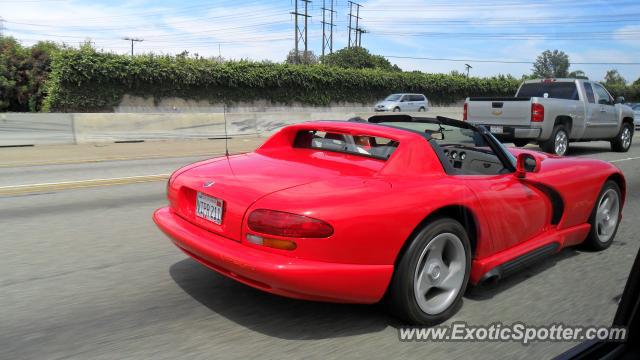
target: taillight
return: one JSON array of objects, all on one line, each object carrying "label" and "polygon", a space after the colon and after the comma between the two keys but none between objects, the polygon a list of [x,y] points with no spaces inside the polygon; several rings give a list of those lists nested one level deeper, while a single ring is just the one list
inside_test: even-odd
[{"label": "taillight", "polygon": [[331,236],[334,230],[329,224],[324,221],[301,215],[278,211],[262,209],[254,210],[249,216],[248,221],[248,227],[255,232],[285,237],[302,238],[323,238]]},{"label": "taillight", "polygon": [[537,103],[533,103],[531,106],[531,121],[534,122],[540,122],[544,121],[544,106],[541,104]]},{"label": "taillight", "polygon": [[465,102],[463,108],[463,121],[467,121],[468,117],[468,103]]}]

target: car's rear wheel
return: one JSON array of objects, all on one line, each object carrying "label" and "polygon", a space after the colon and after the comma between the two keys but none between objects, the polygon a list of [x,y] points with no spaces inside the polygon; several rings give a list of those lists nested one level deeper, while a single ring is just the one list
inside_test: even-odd
[{"label": "car's rear wheel", "polygon": [[419,112],[425,112],[426,110],[426,108],[424,107],[420,107],[418,111]]},{"label": "car's rear wheel", "polygon": [[400,108],[399,107],[395,107],[393,110],[393,112],[400,112]]},{"label": "car's rear wheel", "polygon": [[623,123],[619,133],[615,138],[611,140],[611,145],[612,151],[619,152],[626,152],[630,149],[632,141],[633,135],[633,128],[631,124],[627,123]]},{"label": "car's rear wheel", "polygon": [[554,128],[550,138],[548,140],[544,141],[539,144],[543,151],[560,156],[564,156],[569,148],[569,136],[567,131],[564,125],[558,123]]},{"label": "car's rear wheel", "polygon": [[471,264],[471,254],[468,236],[463,226],[458,222],[449,218],[441,218],[430,223],[419,231],[410,241],[406,250],[399,260],[389,289],[388,296],[392,310],[397,316],[411,324],[428,326],[440,323],[451,317],[458,309],[461,304],[463,294],[468,282]]},{"label": "car's rear wheel", "polygon": [[617,232],[621,216],[621,192],[619,187],[615,181],[607,181],[600,192],[593,209],[589,221],[591,228],[584,245],[594,250],[603,250],[609,247],[613,241]]}]

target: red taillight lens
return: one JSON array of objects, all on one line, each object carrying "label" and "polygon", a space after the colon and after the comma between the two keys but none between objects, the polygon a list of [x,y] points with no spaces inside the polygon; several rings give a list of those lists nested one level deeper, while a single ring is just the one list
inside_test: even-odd
[{"label": "red taillight lens", "polygon": [[467,121],[468,115],[468,103],[465,102],[463,108],[463,121]]},{"label": "red taillight lens", "polygon": [[256,232],[284,237],[307,238],[323,238],[331,236],[334,230],[329,224],[323,221],[305,216],[278,211],[262,209],[259,209],[252,212],[249,216],[248,221],[248,225],[251,230]]},{"label": "red taillight lens", "polygon": [[537,103],[533,103],[531,106],[531,121],[534,122],[540,122],[544,121],[544,106],[541,104]]}]

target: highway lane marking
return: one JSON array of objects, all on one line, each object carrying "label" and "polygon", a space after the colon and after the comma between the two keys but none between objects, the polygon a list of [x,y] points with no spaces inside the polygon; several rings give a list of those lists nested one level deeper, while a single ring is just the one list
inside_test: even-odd
[{"label": "highway lane marking", "polygon": [[198,157],[216,157],[224,154],[224,152],[208,152],[210,153],[175,155],[154,155],[135,157],[117,157],[94,159],[64,160],[45,162],[47,161],[39,162],[13,163],[5,164],[0,164],[0,168],[28,167],[33,166],[62,165],[92,163],[97,163],[115,161],[123,161],[146,160],[168,159]]},{"label": "highway lane marking", "polygon": [[630,157],[626,158],[613,160],[611,160],[608,162],[614,163],[619,162],[632,160],[636,160],[640,159],[640,157]]},{"label": "highway lane marking", "polygon": [[158,181],[167,180],[171,174],[154,174],[152,175],[147,175],[111,178],[94,179],[71,181],[15,185],[4,186],[0,186],[0,196],[7,196],[20,195],[41,192],[55,191],[77,189],[95,187],[120,185]]}]

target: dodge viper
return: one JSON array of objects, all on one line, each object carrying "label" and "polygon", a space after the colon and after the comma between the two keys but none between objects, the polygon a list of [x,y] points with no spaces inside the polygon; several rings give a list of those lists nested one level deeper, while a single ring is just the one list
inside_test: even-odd
[{"label": "dodge viper", "polygon": [[373,303],[384,301],[396,315],[411,325],[433,325],[448,319],[459,309],[466,286],[497,280],[569,246],[580,245],[602,251],[612,244],[620,222],[625,196],[625,178],[611,163],[585,158],[561,158],[525,149],[505,148],[487,129],[449,118],[416,118],[405,115],[384,115],[352,121],[314,121],[285,126],[252,153],[219,157],[186,166],[174,172],[167,183],[168,206],[154,211],[154,221],[176,246],[198,262],[230,278],[266,292],[306,300],[353,303]]}]

